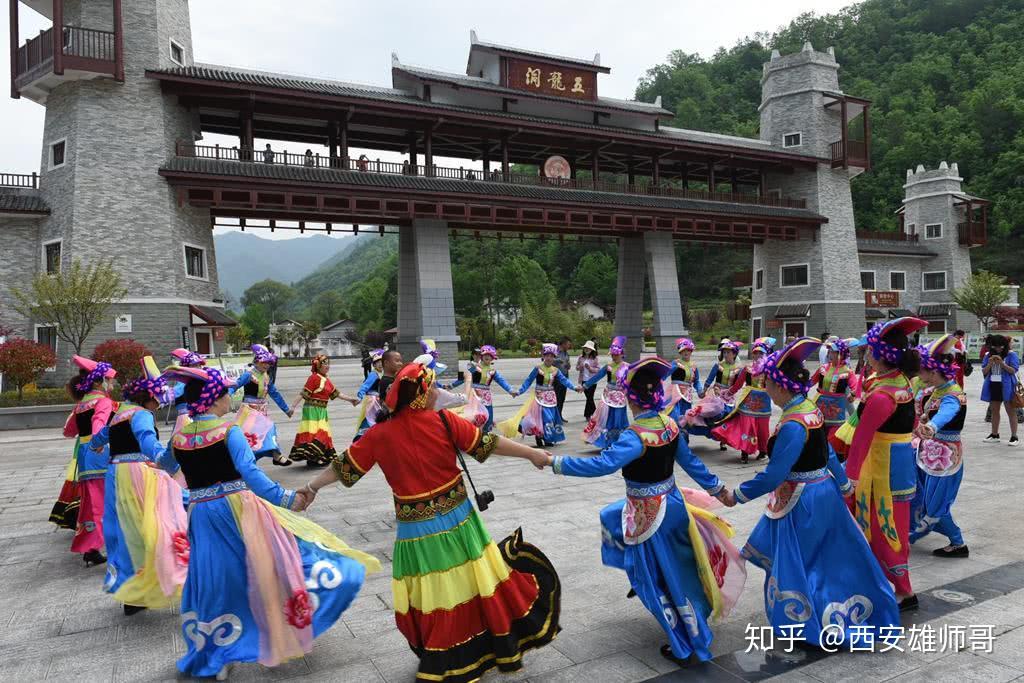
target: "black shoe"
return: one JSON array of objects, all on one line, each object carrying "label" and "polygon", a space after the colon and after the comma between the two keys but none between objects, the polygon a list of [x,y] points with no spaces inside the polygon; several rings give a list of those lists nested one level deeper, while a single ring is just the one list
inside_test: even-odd
[{"label": "black shoe", "polygon": [[107,557],[97,550],[91,550],[83,555],[83,559],[87,567],[103,564],[107,562]]},{"label": "black shoe", "polygon": [[123,608],[125,616],[130,616],[147,609],[146,607],[133,605],[124,604]]},{"label": "black shoe", "polygon": [[539,437],[535,437],[535,443],[537,448],[543,448],[544,444],[543,440]]},{"label": "black shoe", "polygon": [[628,592],[626,597],[628,599],[634,598],[638,595],[637,594],[635,590],[631,588]]},{"label": "black shoe", "polygon": [[756,459],[759,460],[763,459],[767,457],[767,453],[758,453]]},{"label": "black shoe", "polygon": [[898,606],[900,612],[915,610],[919,608],[919,601],[917,595],[915,594],[910,596],[906,597],[899,601]]},{"label": "black shoe", "polygon": [[287,458],[284,458],[280,460],[276,457],[272,459],[273,465],[286,467],[292,465],[293,461]]},{"label": "black shoe", "polygon": [[720,451],[726,451],[727,449],[726,445],[724,443],[720,443],[719,448]]},{"label": "black shoe", "polygon": [[695,660],[695,655],[693,654],[683,660],[674,655],[669,644],[666,644],[660,647],[660,654],[665,658],[683,668],[690,666]]},{"label": "black shoe", "polygon": [[331,462],[328,460],[319,460],[307,459],[306,464],[307,468],[322,468],[328,465]]},{"label": "black shoe", "polygon": [[[965,545],[961,545],[956,547],[950,546],[933,550],[933,555],[937,557],[946,558],[965,558],[969,557],[969,548]],[[951,550],[947,550],[947,548],[954,548]]]},{"label": "black shoe", "polygon": [[740,460],[741,464],[745,464],[749,463],[749,456],[745,453],[741,453]]}]

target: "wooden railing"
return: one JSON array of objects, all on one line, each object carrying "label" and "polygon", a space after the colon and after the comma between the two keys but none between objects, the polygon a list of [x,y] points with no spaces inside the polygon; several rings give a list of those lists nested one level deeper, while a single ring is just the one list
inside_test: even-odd
[{"label": "wooden railing", "polygon": [[504,173],[498,168],[486,173],[479,169],[444,167],[436,165],[411,165],[407,162],[382,161],[378,159],[331,157],[318,154],[299,154],[269,149],[257,150],[235,147],[205,146],[179,141],[176,146],[176,156],[243,162],[342,170],[382,174],[416,176],[449,180],[495,182],[594,191],[761,205],[790,208],[806,208],[805,200],[753,194],[714,192],[682,188],[664,184],[629,184],[587,179],[559,179],[526,174]]},{"label": "wooden railing", "polygon": [[53,60],[53,29],[47,29],[34,38],[30,39],[18,49],[16,75],[20,77],[32,71],[44,63]]},{"label": "wooden railing", "polygon": [[857,230],[856,233],[857,238],[868,239],[893,241],[917,243],[920,240],[918,234],[911,234],[901,231],[885,231]]},{"label": "wooden railing", "polygon": [[977,222],[964,222],[957,225],[958,230],[959,244],[969,246],[985,245],[987,242],[987,231],[985,223]]},{"label": "wooden railing", "polygon": [[16,174],[0,173],[0,187],[7,187],[31,189],[38,189],[38,174],[34,173],[29,175],[25,174]]},{"label": "wooden railing", "polygon": [[868,161],[868,151],[866,142],[857,140],[847,140],[845,152],[843,148],[843,141],[842,140],[831,143],[830,148],[833,166],[840,165],[844,162],[848,165],[859,167],[866,166]]},{"label": "wooden railing", "polygon": [[[82,61],[77,64],[68,64],[71,68],[87,67],[93,62],[113,63],[116,59],[115,32],[72,26],[64,26],[61,36],[63,55]],[[24,76],[44,65],[51,63],[54,55],[53,32],[52,28],[42,32],[36,37],[29,40],[17,50],[17,58],[16,79]]]}]

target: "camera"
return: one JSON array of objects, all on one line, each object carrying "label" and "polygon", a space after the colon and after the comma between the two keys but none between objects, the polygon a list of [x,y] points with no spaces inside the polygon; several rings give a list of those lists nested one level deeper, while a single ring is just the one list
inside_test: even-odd
[{"label": "camera", "polygon": [[494,502],[495,498],[493,491],[489,490],[484,490],[475,494],[475,498],[477,506],[480,511],[486,511],[491,503]]}]

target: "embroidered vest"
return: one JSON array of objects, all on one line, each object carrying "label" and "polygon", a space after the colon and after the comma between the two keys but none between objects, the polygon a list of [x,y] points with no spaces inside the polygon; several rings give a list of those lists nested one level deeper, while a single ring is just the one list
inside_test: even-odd
[{"label": "embroidered vest", "polygon": [[808,472],[817,470],[826,466],[828,459],[828,450],[827,435],[824,427],[824,418],[813,403],[805,398],[802,402],[784,412],[777,425],[774,433],[768,443],[768,453],[772,453],[779,432],[786,423],[795,422],[801,425],[806,431],[806,437],[800,454],[790,471],[797,472]]},{"label": "embroidered vest", "polygon": [[95,407],[98,403],[106,395],[96,392],[90,392],[75,406],[74,410],[75,418],[75,422],[79,437],[88,438],[92,437],[92,421],[95,411]]},{"label": "embroidered vest", "polygon": [[964,426],[967,410],[967,396],[959,386],[955,383],[946,389],[940,388],[935,389],[925,403],[925,410],[930,421],[939,411],[942,399],[946,396],[953,395],[959,400],[960,407],[957,413],[940,431],[945,432],[961,432]]},{"label": "embroidered vest", "polygon": [[642,455],[622,468],[622,475],[629,481],[640,483],[656,483],[666,480],[673,474],[679,427],[676,421],[659,417],[640,419],[628,428],[640,437],[644,450]]},{"label": "embroidered vest", "polygon": [[881,392],[890,396],[896,404],[895,410],[879,428],[877,432],[892,434],[908,434],[913,431],[915,417],[914,398],[908,378],[899,371],[882,376],[876,375],[872,378],[864,399],[857,408],[858,418],[862,415],[868,401],[874,393]]},{"label": "embroidered vest", "polygon": [[[141,453],[141,447],[132,428],[132,419],[139,411],[146,410],[140,406],[126,403],[120,405],[117,412],[113,416],[109,424],[109,441],[111,457],[124,454]],[[157,439],[160,434],[157,430]]]},{"label": "embroidered vest", "polygon": [[254,373],[251,374],[250,380],[243,389],[245,398],[265,399],[268,393],[267,389],[269,384],[269,377],[264,373],[260,374]]},{"label": "embroidered vest", "polygon": [[674,382],[693,382],[694,374],[694,364],[691,362],[685,365],[682,364],[677,361],[671,375],[671,380]]},{"label": "embroidered vest", "polygon": [[231,458],[226,442],[228,433],[234,423],[223,419],[197,420],[187,425],[173,436],[171,442],[175,458],[181,467],[182,472],[190,489],[205,488],[219,483],[237,480],[241,478]]},{"label": "embroidered vest", "polygon": [[844,364],[838,367],[827,364],[823,369],[818,382],[818,391],[823,393],[844,394],[848,391],[849,384],[850,370],[848,365]]}]

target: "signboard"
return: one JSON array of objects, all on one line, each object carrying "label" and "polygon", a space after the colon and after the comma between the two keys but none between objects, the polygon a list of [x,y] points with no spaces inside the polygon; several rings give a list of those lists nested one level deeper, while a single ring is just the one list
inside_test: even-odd
[{"label": "signboard", "polygon": [[191,350],[190,336],[189,330],[190,328],[186,326],[182,326],[181,331],[182,347],[187,350]]},{"label": "signboard", "polygon": [[132,316],[129,314],[121,314],[116,316],[115,317],[115,333],[132,333]]},{"label": "signboard", "polygon": [[549,63],[528,61],[515,58],[505,58],[505,68],[506,86],[515,89],[550,96],[581,100],[596,100],[596,73],[582,69]]},{"label": "signboard", "polygon": [[773,319],[775,318],[767,320],[766,325],[766,329],[781,329],[783,326],[783,321],[780,319]]},{"label": "signboard", "polygon": [[865,302],[865,306],[873,308],[895,308],[900,306],[899,291],[864,291]]},{"label": "signboard", "polygon": [[571,170],[569,163],[563,156],[555,155],[548,158],[545,162],[543,167],[545,178],[566,179],[570,178]]},{"label": "signboard", "polygon": [[214,339],[217,342],[224,342],[226,337],[225,333],[225,329],[222,327],[213,327]]}]

